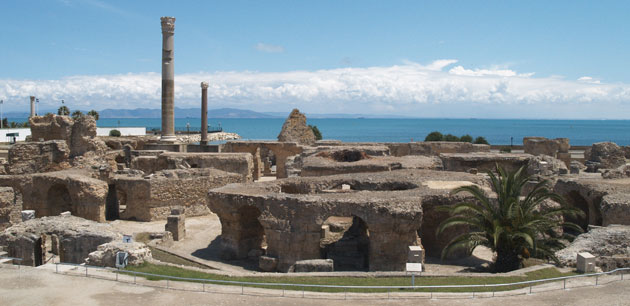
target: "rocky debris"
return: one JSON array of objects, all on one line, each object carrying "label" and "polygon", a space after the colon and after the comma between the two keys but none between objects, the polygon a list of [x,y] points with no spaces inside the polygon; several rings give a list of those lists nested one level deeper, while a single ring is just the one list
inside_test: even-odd
[{"label": "rocky debris", "polygon": [[312,145],[316,142],[315,136],[313,132],[306,122],[306,117],[304,114],[300,113],[298,109],[293,109],[293,110],[288,117],[284,123],[281,131],[278,137],[278,141],[283,142],[295,142],[299,144],[306,145]]},{"label": "rocky debris", "polygon": [[585,159],[588,159],[585,163],[588,172],[596,172],[600,169],[614,169],[626,164],[624,149],[622,149],[616,144],[612,142],[600,142],[593,144],[589,151],[585,151]]},{"label": "rocky debris", "polygon": [[21,214],[22,206],[21,199],[17,199],[15,194],[13,188],[9,187],[0,187],[0,231],[1,231],[17,223],[21,222]]},{"label": "rocky debris", "polygon": [[555,158],[551,156],[545,155],[537,155],[530,158],[527,164],[527,175],[535,175],[547,177],[559,175],[563,175],[568,174],[568,170],[564,162]]},{"label": "rocky debris", "polygon": [[9,256],[23,259],[22,264],[34,266],[43,264],[41,253],[35,252],[40,248],[49,250],[44,237],[55,236],[59,246],[53,246],[51,252],[57,250],[61,262],[82,264],[91,252],[95,251],[99,245],[121,238],[113,229],[111,225],[92,221],[73,216],[56,216],[54,217],[44,217],[30,220],[11,226],[0,235],[0,245],[6,246]]},{"label": "rocky debris", "polygon": [[334,272],[333,263],[333,259],[312,259],[310,260],[306,260],[296,261],[294,265],[294,272],[298,273],[301,272]]},{"label": "rocky debris", "polygon": [[25,210],[21,211],[21,218],[22,222],[30,220],[35,219],[35,211],[33,210]]},{"label": "rocky debris", "polygon": [[125,145],[129,145],[132,150],[142,150],[145,144],[150,143],[155,143],[159,141],[159,136],[122,136],[118,137],[108,136],[99,136],[100,139],[104,141],[107,146],[111,149],[116,150],[121,150]]},{"label": "rocky debris", "polygon": [[26,174],[56,171],[70,168],[69,160],[70,150],[66,142],[61,140],[52,140],[41,142],[24,142],[14,144],[9,150],[9,162],[6,169],[9,174]]},{"label": "rocky debris", "polygon": [[622,149],[624,151],[624,155],[626,159],[630,159],[630,146],[623,146]]},{"label": "rocky debris", "polygon": [[582,171],[586,170],[588,168],[578,161],[571,161],[570,166],[570,174],[578,174]]},{"label": "rocky debris", "polygon": [[570,245],[555,253],[562,264],[570,266],[575,266],[576,262],[577,253],[582,252],[588,252],[597,257],[596,265],[606,271],[619,267],[629,267],[630,257],[630,226],[612,225],[605,227],[592,227],[589,231],[578,236]]},{"label": "rocky debris", "polygon": [[608,169],[603,171],[602,176],[605,179],[615,179],[626,178],[630,177],[630,165],[623,165],[615,169]]},{"label": "rocky debris", "polygon": [[138,242],[125,243],[121,241],[112,241],[98,246],[96,251],[89,253],[85,263],[92,266],[115,267],[116,259],[116,254],[119,252],[127,252],[128,256],[128,265],[139,265],[145,262],[152,260],[152,254],[150,248],[146,245],[144,243]]},{"label": "rocky debris", "polygon": [[[221,132],[215,133],[208,133],[208,141],[236,140],[241,139],[241,136],[235,133]],[[189,144],[193,143],[197,143],[201,141],[201,134],[177,134],[176,136],[178,142]]]},{"label": "rocky debris", "polygon": [[273,272],[277,271],[278,261],[278,259],[273,257],[265,256],[264,255],[259,257],[259,268],[261,271],[268,272]]}]

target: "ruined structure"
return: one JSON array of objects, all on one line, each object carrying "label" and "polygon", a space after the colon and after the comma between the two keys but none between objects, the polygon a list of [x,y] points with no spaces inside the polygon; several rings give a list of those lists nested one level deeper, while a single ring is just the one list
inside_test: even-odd
[{"label": "ruined structure", "polygon": [[524,137],[523,140],[524,152],[528,154],[537,155],[544,155],[553,157],[561,160],[565,163],[567,167],[570,165],[571,160],[571,156],[569,152],[570,146],[568,138],[564,138],[548,139],[544,137]]},{"label": "ruined structure", "polygon": [[[348,228],[355,228],[348,235],[353,237],[354,251],[346,253],[351,257],[344,260],[365,260],[364,269],[372,271],[403,270],[407,257],[408,245],[417,245],[421,237],[425,248],[432,254],[439,253],[454,232],[447,233],[438,241],[435,236],[435,227],[447,216],[435,210],[438,206],[452,204],[463,199],[463,195],[450,195],[449,191],[458,186],[469,184],[485,185],[485,181],[477,176],[460,173],[440,172],[425,170],[402,170],[384,173],[341,175],[318,178],[297,178],[254,184],[232,185],[210,190],[208,204],[211,210],[219,216],[222,226],[221,242],[224,258],[245,258],[253,251],[260,250],[260,268],[274,267],[279,271],[292,271],[297,261],[322,258],[329,248],[321,248],[322,228],[330,217],[352,218],[352,225]],[[333,252],[337,257],[342,254]]]},{"label": "ruined structure", "polygon": [[623,149],[616,144],[611,142],[601,142],[593,144],[590,150],[585,151],[585,155],[587,171],[594,172],[598,171],[600,169],[614,169],[626,164],[625,153]]},{"label": "ruined structure", "polygon": [[306,118],[304,114],[300,113],[298,109],[293,109],[292,111],[284,123],[281,131],[278,137],[278,141],[283,142],[295,142],[302,145],[313,145],[316,139],[314,134],[310,127],[306,123]]},{"label": "ruined structure", "polygon": [[120,238],[112,229],[110,225],[95,222],[72,216],[56,216],[39,218],[20,223],[9,228],[0,234],[0,245],[4,246],[10,257],[22,258],[21,265],[38,266],[44,264],[54,256],[58,256],[60,262],[75,263],[79,264],[84,262],[90,252],[95,251],[99,245]]},{"label": "ruined structure", "polygon": [[207,96],[208,82],[201,82],[201,90],[202,88],[201,97],[201,138],[200,145],[207,145],[208,141],[208,121]]},{"label": "ruined structure", "polygon": [[618,268],[626,267],[630,266],[630,226],[611,225],[606,227],[593,227],[587,232],[577,237],[568,247],[557,252],[556,255],[563,265],[576,266],[576,255],[581,252],[588,252],[596,256],[595,264],[604,271],[609,271]]},{"label": "ruined structure", "polygon": [[176,141],[174,127],[174,29],[175,17],[161,17],[162,41],[162,94],[162,114],[161,141],[170,142]]},{"label": "ruined structure", "polygon": [[21,220],[22,203],[21,197],[17,197],[12,187],[0,187],[0,231],[1,231],[10,226],[19,223]]},{"label": "ruined structure", "polygon": [[171,212],[172,208],[181,207],[185,208],[187,215],[192,216],[204,215],[209,213],[207,206],[206,192],[210,189],[232,183],[241,183],[247,181],[243,176],[214,169],[204,168],[186,169],[164,170],[156,172],[149,176],[134,174],[125,174],[115,175],[111,181],[110,194],[108,201],[108,207],[119,216],[113,215],[111,219],[121,218],[142,221],[165,220]]}]

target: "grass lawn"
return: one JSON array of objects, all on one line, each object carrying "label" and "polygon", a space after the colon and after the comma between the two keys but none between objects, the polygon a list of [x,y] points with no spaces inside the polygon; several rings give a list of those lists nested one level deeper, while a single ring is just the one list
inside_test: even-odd
[{"label": "grass lawn", "polygon": [[[127,271],[135,271],[168,276],[214,280],[225,280],[246,282],[271,283],[312,284],[327,285],[368,286],[409,286],[411,282],[411,276],[407,277],[266,277],[262,276],[240,277],[231,277],[170,266],[145,263],[139,266],[128,267]],[[575,273],[562,273],[553,267],[527,273],[523,276],[499,276],[477,277],[461,276],[439,277],[424,276],[416,278],[415,282],[416,286],[429,285],[475,285],[509,283],[550,278],[564,276],[575,275]],[[485,287],[474,288],[451,288],[417,289],[418,292],[482,292],[511,290],[526,287],[522,286]],[[340,288],[327,288],[305,287],[306,291],[331,292],[342,292],[347,290]],[[347,292],[386,292],[388,289],[348,289]],[[249,287],[271,288],[280,289],[281,287],[258,285],[252,285]],[[302,290],[302,287],[286,287],[287,290]],[[160,280],[165,278],[149,276],[148,280]]]}]

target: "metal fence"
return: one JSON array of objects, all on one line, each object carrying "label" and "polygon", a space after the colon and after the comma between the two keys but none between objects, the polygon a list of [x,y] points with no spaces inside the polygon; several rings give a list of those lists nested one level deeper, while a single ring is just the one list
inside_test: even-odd
[{"label": "metal fence", "polygon": [[249,282],[226,280],[189,278],[82,265],[63,263],[56,263],[55,268],[55,273],[97,278],[138,285],[176,290],[231,294],[285,297],[338,299],[398,299],[421,298],[431,299],[452,298],[481,298],[520,295],[557,290],[566,290],[576,288],[601,285],[628,279],[624,275],[630,268],[621,268],[606,272],[585,274],[528,281],[498,284],[462,285],[429,285],[407,286],[353,286],[283,283]]}]

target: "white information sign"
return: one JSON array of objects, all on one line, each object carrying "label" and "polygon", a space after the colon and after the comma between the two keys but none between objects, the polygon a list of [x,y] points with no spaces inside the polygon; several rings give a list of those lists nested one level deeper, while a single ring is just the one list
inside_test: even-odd
[{"label": "white information sign", "polygon": [[409,272],[422,272],[422,264],[420,263],[406,263],[406,271]]}]

